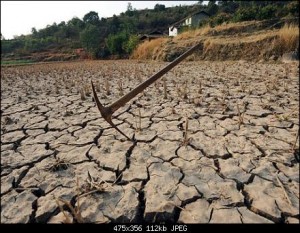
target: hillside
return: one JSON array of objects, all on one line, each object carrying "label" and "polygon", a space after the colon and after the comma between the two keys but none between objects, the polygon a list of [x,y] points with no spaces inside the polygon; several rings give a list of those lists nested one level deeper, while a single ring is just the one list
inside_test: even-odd
[{"label": "hillside", "polygon": [[[169,61],[180,54],[189,45],[199,42],[203,43],[204,50],[198,55],[196,59],[208,60],[245,59],[267,59],[281,56],[283,47],[274,42],[278,38],[279,29],[287,23],[298,24],[299,6],[299,1],[210,1],[204,6],[200,0],[199,3],[191,6],[179,6],[167,8],[161,4],[157,4],[153,9],[135,10],[128,4],[127,11],[109,18],[102,18],[94,11],[89,12],[81,19],[75,17],[66,22],[55,23],[39,30],[32,28],[32,33],[28,35],[20,35],[11,40],[5,40],[1,35],[1,64],[17,63],[60,61],[66,61],[82,59],[125,59],[129,58],[144,59],[151,59]],[[208,13],[210,18],[201,22],[186,32],[185,30],[179,31],[179,35],[174,38],[168,37],[168,27],[174,23],[200,10]],[[159,30],[164,36],[158,40],[144,43],[140,40],[140,36]],[[298,46],[293,42],[283,42],[290,45],[284,51],[294,51]],[[294,26],[295,36],[299,38],[299,28]],[[273,41],[275,46],[269,46]]]},{"label": "hillside", "polygon": [[[54,61],[80,59],[95,59],[112,58],[116,57],[121,58],[127,57],[132,51],[130,44],[130,39],[135,40],[134,47],[139,36],[157,30],[167,34],[168,29],[168,25],[192,13],[201,9],[206,9],[206,7],[198,5],[192,6],[179,6],[167,8],[163,5],[157,4],[154,9],[148,9],[140,10],[132,9],[129,4],[127,11],[109,18],[101,18],[96,11],[89,12],[81,19],[75,17],[66,22],[55,23],[39,30],[32,28],[32,33],[29,35],[21,35],[11,40],[5,40],[1,35],[1,56],[2,60],[27,60],[36,62],[41,61]],[[80,48],[84,48],[86,54],[79,54],[75,52]]]},{"label": "hillside", "polygon": [[189,47],[197,43],[202,43],[202,50],[189,57],[190,60],[218,60],[222,61],[227,60],[246,60],[250,61],[273,60],[277,60],[285,53],[292,52],[297,50],[299,53],[299,18],[292,18],[288,19],[278,19],[259,21],[249,21],[238,23],[233,23],[225,24],[212,28],[208,26],[198,29],[185,32],[173,38],[162,38],[145,42],[137,47],[133,53],[131,58],[140,60],[149,59],[163,61],[171,61],[186,50]]}]

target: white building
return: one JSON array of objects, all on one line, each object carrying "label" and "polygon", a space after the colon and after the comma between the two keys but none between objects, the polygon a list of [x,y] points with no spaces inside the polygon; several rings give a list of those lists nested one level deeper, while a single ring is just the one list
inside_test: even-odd
[{"label": "white building", "polygon": [[211,16],[207,13],[203,11],[201,11],[196,13],[195,13],[173,24],[169,27],[169,36],[177,36],[178,34],[178,30],[182,27],[197,27],[201,21],[210,17]]},{"label": "white building", "polygon": [[169,36],[177,36],[178,35],[178,31],[177,27],[173,26],[169,27]]}]

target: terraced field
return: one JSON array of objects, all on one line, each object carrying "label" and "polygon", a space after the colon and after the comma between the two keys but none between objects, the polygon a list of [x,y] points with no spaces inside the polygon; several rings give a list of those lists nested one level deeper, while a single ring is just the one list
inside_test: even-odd
[{"label": "terraced field", "polygon": [[230,223],[299,223],[299,144],[297,136],[299,129],[299,63],[278,64],[240,62],[183,62],[114,114],[113,122],[133,140],[128,140],[109,125],[101,116],[92,98],[90,80],[94,81],[100,101],[107,105],[116,100],[163,67],[166,63],[126,61],[93,61],[1,68],[1,223],[58,222],[83,222],[104,223],[111,222]]}]

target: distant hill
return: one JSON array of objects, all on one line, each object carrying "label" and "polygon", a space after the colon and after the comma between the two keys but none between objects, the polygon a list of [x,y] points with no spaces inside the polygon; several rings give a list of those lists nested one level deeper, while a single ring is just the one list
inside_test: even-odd
[{"label": "distant hill", "polygon": [[87,13],[82,19],[77,18],[73,18],[66,22],[55,23],[39,30],[32,28],[32,33],[26,36],[22,35],[10,40],[1,39],[1,61],[18,60],[31,61],[35,62],[40,61],[55,61],[81,59],[103,59],[128,58],[141,42],[139,39],[141,35],[147,34],[157,30],[168,35],[168,27],[172,24],[198,11],[204,11],[211,15],[209,19],[197,26],[199,28],[208,26],[212,28],[225,23],[232,23],[255,20],[264,20],[297,17],[299,14],[299,1],[209,1],[208,5],[203,5],[201,0],[199,3],[191,6],[179,6],[167,8],[161,4],[157,4],[154,9],[134,10],[129,3],[127,11],[109,18],[100,18],[97,12],[92,11]]}]

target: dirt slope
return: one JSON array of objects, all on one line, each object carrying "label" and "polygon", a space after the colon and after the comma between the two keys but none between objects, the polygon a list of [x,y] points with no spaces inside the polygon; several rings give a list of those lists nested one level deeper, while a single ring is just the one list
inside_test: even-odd
[{"label": "dirt slope", "polygon": [[[188,31],[173,38],[165,38],[155,46],[155,42],[146,42],[138,47],[131,58],[138,59],[145,59],[150,58],[154,60],[171,61],[192,45],[199,43],[203,44],[202,49],[189,58],[189,60],[215,60],[219,61],[230,60],[246,60],[251,61],[270,60],[276,60],[281,57],[284,53],[296,50],[299,46],[299,28],[295,26],[291,36],[289,31],[283,35],[287,41],[282,41],[282,29],[285,24],[292,24],[297,25],[299,19],[287,19],[285,20],[251,21],[234,24],[221,25],[214,28],[207,27],[192,31]],[[141,47],[147,47],[147,43],[155,47],[147,54]]]}]

